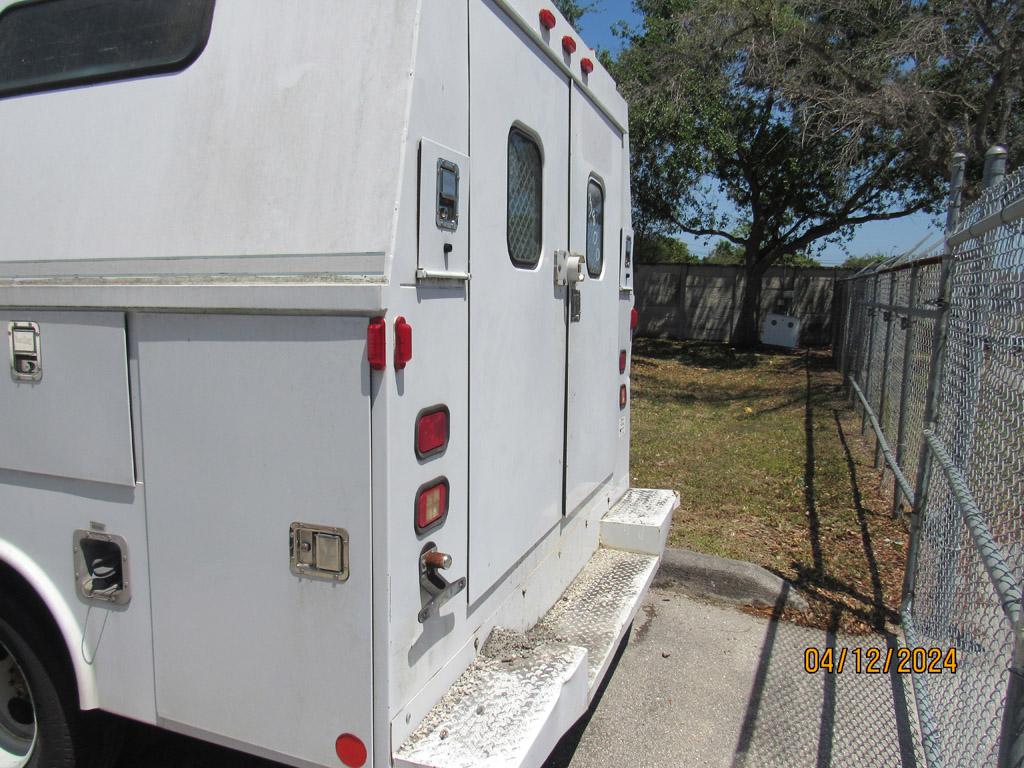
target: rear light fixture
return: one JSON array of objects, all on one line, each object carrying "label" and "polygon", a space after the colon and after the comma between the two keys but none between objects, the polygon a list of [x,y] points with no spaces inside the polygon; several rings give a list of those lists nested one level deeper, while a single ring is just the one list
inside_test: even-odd
[{"label": "rear light fixture", "polygon": [[619,391],[619,404],[620,410],[626,408],[628,401],[628,397],[627,388],[625,384],[621,384]]},{"label": "rear light fixture", "polygon": [[446,449],[449,441],[450,431],[449,425],[450,419],[449,409],[444,405],[438,405],[422,410],[417,417],[415,435],[415,450],[417,456],[420,460],[443,453]]},{"label": "rear light fixture", "polygon": [[569,35],[562,36],[562,48],[566,53],[571,54],[576,51],[576,43],[573,37]]},{"label": "rear light fixture", "polygon": [[580,63],[580,66],[583,73],[588,75],[593,72],[594,68],[594,62],[589,58],[583,58]]},{"label": "rear light fixture", "polygon": [[631,330],[635,330],[637,328],[639,320],[639,314],[637,309],[634,306],[631,310],[630,326]]},{"label": "rear light fixture", "polygon": [[400,316],[395,319],[395,346],[394,363],[396,370],[403,370],[412,358],[412,326],[408,323],[404,317]]},{"label": "rear light fixture", "polygon": [[342,763],[350,768],[360,768],[365,765],[367,758],[367,750],[363,742],[355,735],[348,733],[343,733],[336,740],[335,748],[337,756]]},{"label": "rear light fixture", "polygon": [[546,29],[551,30],[556,24],[556,18],[553,12],[547,9],[542,9],[539,13],[539,19],[542,26]]},{"label": "rear light fixture", "polygon": [[619,357],[619,370],[620,374],[624,374],[626,369],[627,361],[627,350],[620,350]]},{"label": "rear light fixture", "polygon": [[449,484],[447,478],[438,478],[420,487],[417,492],[415,516],[415,527],[418,535],[442,526],[448,512],[449,498]]},{"label": "rear light fixture", "polygon": [[367,357],[371,370],[385,370],[387,361],[386,346],[386,322],[382,316],[370,319],[367,331]]}]

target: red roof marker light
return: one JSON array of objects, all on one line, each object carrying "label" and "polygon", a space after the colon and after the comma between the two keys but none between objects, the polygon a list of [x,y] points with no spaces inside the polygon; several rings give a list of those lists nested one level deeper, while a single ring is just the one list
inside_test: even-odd
[{"label": "red roof marker light", "polygon": [[569,35],[565,35],[562,39],[562,47],[565,52],[571,54],[576,51],[576,43],[574,39]]},{"label": "red roof marker light", "polygon": [[581,69],[584,74],[588,74],[592,73],[594,69],[594,65],[593,61],[589,58],[583,58],[580,63]]},{"label": "red roof marker light", "polygon": [[552,11],[543,8],[539,13],[539,19],[541,24],[544,28],[549,30],[555,27],[556,23],[556,18]]}]

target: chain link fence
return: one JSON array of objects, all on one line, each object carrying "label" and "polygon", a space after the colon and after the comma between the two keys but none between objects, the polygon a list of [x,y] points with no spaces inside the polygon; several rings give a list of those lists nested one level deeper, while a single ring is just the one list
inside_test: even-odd
[{"label": "chain link fence", "polygon": [[945,241],[939,252],[894,258],[840,281],[837,296],[842,322],[835,339],[835,357],[862,412],[864,430],[870,426],[876,437],[876,460],[893,478],[893,513],[906,515],[911,533],[901,612],[904,645],[956,652],[956,672],[911,671],[911,682],[927,768],[974,766],[1024,766],[1024,617],[1020,590],[1024,576],[1024,168],[1004,179],[1005,150],[993,147],[986,159],[986,188],[981,198],[959,215],[964,158],[955,156]]}]

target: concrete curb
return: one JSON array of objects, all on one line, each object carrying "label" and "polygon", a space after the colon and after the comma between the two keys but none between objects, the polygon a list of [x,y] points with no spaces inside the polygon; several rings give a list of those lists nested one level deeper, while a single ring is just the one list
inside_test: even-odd
[{"label": "concrete curb", "polygon": [[754,564],[681,549],[666,548],[660,568],[655,577],[653,587],[676,588],[694,597],[733,604],[757,607],[774,607],[784,595],[786,608],[805,612],[809,607],[805,598],[787,581],[761,567]]}]

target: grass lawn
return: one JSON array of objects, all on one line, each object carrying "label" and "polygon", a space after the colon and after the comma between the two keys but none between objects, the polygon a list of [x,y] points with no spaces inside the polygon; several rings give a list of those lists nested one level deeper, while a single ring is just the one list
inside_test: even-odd
[{"label": "grass lawn", "polygon": [[873,439],[860,433],[860,418],[853,413],[827,351],[775,352],[740,352],[721,344],[640,339],[634,342],[632,368],[632,482],[634,486],[675,488],[682,500],[673,522],[669,545],[758,563],[795,584],[811,603],[810,615],[786,615],[797,622],[852,631],[879,629],[896,618],[907,542],[905,525],[890,516],[890,478],[882,488],[879,473],[873,466]]}]

